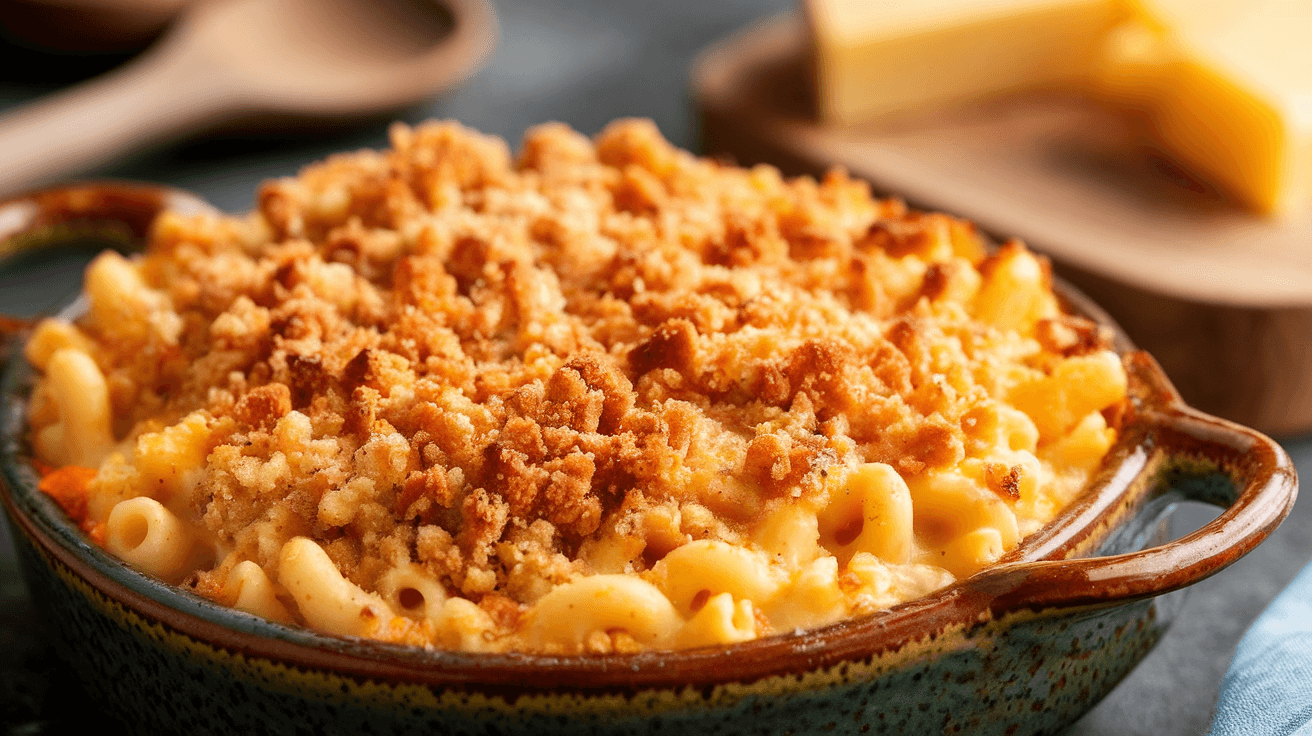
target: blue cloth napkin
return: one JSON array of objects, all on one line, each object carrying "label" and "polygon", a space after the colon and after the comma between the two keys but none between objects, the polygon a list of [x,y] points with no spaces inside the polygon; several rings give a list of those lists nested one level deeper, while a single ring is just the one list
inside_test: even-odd
[{"label": "blue cloth napkin", "polygon": [[1210,736],[1312,736],[1312,565],[1308,565],[1257,620],[1239,643],[1234,659],[1223,681]]}]

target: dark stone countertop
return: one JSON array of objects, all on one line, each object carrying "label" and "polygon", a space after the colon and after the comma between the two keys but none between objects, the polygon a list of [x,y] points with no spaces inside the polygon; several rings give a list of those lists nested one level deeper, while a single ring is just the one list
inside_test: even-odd
[{"label": "dark stone countertop", "polygon": [[[696,148],[695,120],[687,83],[688,62],[704,46],[754,20],[792,7],[788,0],[671,0],[655,3],[596,0],[498,0],[503,36],[489,64],[462,88],[440,100],[400,113],[397,118],[415,122],[431,117],[449,117],[516,143],[529,125],[551,120],[563,121],[590,135],[616,117],[651,116],[675,144]],[[1069,730],[1079,736],[1190,736],[1206,732],[1219,683],[1239,637],[1265,606],[1312,557],[1312,504],[1304,502],[1264,545],[1232,567],[1195,587],[1172,629],[1149,657],[1107,698]],[[344,132],[264,137],[227,136],[154,151],[92,174],[159,182],[187,188],[229,212],[249,209],[257,184],[266,177],[294,174],[299,167],[331,152],[386,144],[385,121]],[[8,734],[58,733],[84,727],[91,718],[104,733],[115,730],[80,700],[77,686],[47,648],[15,565],[8,530],[0,524],[0,730]],[[51,309],[75,292],[85,255],[70,254],[54,259],[0,264],[0,314],[31,314]],[[0,46],[0,77],[0,110],[31,99],[107,62],[74,60],[46,69],[29,54]],[[1301,472],[1312,470],[1312,440],[1304,438],[1285,441]],[[1178,518],[1186,527],[1210,519],[1209,511],[1186,507]]]}]

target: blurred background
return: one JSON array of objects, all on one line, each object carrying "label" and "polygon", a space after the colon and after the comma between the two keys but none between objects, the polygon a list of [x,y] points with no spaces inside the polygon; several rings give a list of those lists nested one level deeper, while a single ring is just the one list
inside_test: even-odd
[{"label": "blurred background", "polygon": [[[795,10],[792,0],[664,0],[660,2],[601,0],[495,0],[500,36],[483,66],[451,92],[385,116],[334,128],[260,133],[236,130],[158,146],[83,172],[86,178],[121,178],[165,184],[191,191],[224,211],[249,210],[257,187],[265,178],[294,175],[302,166],[336,151],[385,146],[388,122],[448,118],[506,139],[515,147],[528,126],[560,120],[590,135],[617,117],[651,117],[673,143],[697,150],[700,132],[689,85],[689,67],[697,53],[722,37],[758,21]],[[1069,731],[1073,734],[1199,734],[1207,729],[1219,682],[1243,630],[1312,554],[1312,523],[1304,503],[1267,544],[1220,575],[1196,587],[1186,603],[1179,622],[1148,659],[1117,690]],[[86,708],[73,684],[45,645],[17,571],[6,528],[0,528],[0,734],[79,733],[90,721],[102,733],[115,733],[116,725]],[[89,53],[70,20],[42,18],[34,1],[0,0],[0,116],[131,61],[151,35],[147,29],[118,47]],[[79,287],[81,268],[90,252],[68,252],[0,261],[0,314],[31,315],[67,302]],[[1312,468],[1312,441],[1294,439],[1285,443],[1302,471]],[[1215,513],[1191,508],[1181,521],[1186,528],[1204,522]],[[19,152],[0,150],[0,166]]]},{"label": "blurred background", "polygon": [[[527,127],[546,121],[562,121],[590,135],[618,116],[651,117],[671,141],[685,148],[695,145],[694,116],[688,89],[688,66],[696,53],[716,39],[758,19],[792,9],[792,0],[667,0],[659,3],[594,0],[497,0],[500,33],[496,48],[484,66],[454,92],[378,120],[342,130],[259,136],[228,134],[148,153],[87,173],[91,176],[145,180],[188,189],[225,211],[249,210],[256,187],[266,177],[293,175],[302,166],[335,151],[384,146],[390,118],[413,123],[432,118],[453,118],[476,129],[505,138],[515,148]],[[1,38],[4,56],[0,63],[0,105],[10,109],[130,60],[130,53],[88,55],[53,52],[6,29]]]}]

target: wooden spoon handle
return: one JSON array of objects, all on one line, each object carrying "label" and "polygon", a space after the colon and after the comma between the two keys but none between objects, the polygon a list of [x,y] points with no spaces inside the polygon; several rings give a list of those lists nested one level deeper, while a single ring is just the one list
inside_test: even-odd
[{"label": "wooden spoon handle", "polygon": [[204,59],[188,49],[176,35],[142,57],[117,70],[0,117],[0,196],[12,195],[80,173],[113,160],[146,144],[161,143],[213,120],[231,106],[231,93],[221,77],[207,72]]}]

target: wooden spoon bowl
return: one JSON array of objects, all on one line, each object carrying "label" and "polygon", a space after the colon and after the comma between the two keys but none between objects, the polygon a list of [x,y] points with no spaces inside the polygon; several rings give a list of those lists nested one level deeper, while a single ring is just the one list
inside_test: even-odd
[{"label": "wooden spoon bowl", "polygon": [[0,150],[6,155],[0,174],[0,195],[20,192],[105,163],[144,146],[181,138],[189,133],[271,119],[302,124],[308,119],[353,119],[394,110],[441,93],[467,77],[491,51],[498,26],[489,0],[206,0],[188,6],[165,37],[155,47],[125,67],[0,119]]}]

